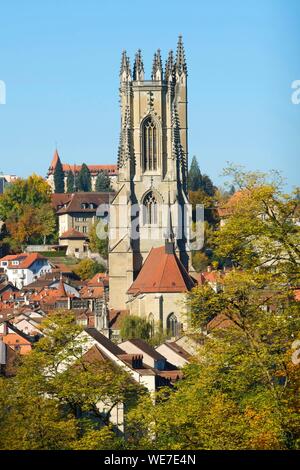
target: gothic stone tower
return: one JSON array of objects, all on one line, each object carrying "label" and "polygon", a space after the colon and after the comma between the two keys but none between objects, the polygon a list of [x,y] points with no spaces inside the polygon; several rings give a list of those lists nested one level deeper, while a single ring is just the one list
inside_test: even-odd
[{"label": "gothic stone tower", "polygon": [[[140,49],[136,55],[132,72],[125,50],[122,55],[120,78],[121,129],[118,157],[118,191],[111,205],[110,224],[109,270],[110,280],[110,308],[126,309],[127,291],[136,277],[152,247],[157,247],[165,244],[166,239],[175,234],[175,249],[183,264],[188,269],[189,258],[187,250],[187,237],[183,234],[187,218],[183,208],[188,202],[187,195],[187,167],[188,163],[187,128],[187,69],[182,39],[179,35],[176,57],[170,52],[163,71],[160,49],[154,55],[151,80],[145,79],[144,68]],[[169,216],[166,210],[169,206],[171,212],[172,234],[170,232]],[[135,210],[138,203],[140,210]]]}]

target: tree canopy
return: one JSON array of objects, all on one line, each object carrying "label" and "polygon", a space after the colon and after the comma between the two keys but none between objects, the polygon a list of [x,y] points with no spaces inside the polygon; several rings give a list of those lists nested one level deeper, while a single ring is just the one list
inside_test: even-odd
[{"label": "tree canopy", "polygon": [[75,177],[73,172],[71,171],[69,171],[67,175],[67,183],[66,181],[67,189],[67,193],[74,193],[75,191]]},{"label": "tree canopy", "polygon": [[98,192],[107,192],[111,191],[110,179],[107,172],[101,170],[97,177],[95,186],[95,190]]},{"label": "tree canopy", "polygon": [[7,233],[4,242],[9,244],[12,250],[16,251],[21,250],[24,244],[42,242],[46,242],[46,237],[52,237],[56,230],[56,223],[55,214],[51,204],[51,188],[43,178],[34,174],[25,179],[18,179],[6,188],[5,192],[0,200],[0,218],[5,222]]},{"label": "tree canopy", "polygon": [[105,272],[106,268],[102,264],[95,261],[89,258],[84,258],[86,259],[82,259],[74,269],[75,274],[76,274],[83,280],[91,279],[94,275],[100,272]]},{"label": "tree canopy", "polygon": [[[15,376],[9,379],[0,378],[0,416],[1,420],[0,449],[41,450],[103,449],[118,448],[121,442],[108,422],[112,407],[121,402],[130,402],[139,392],[139,388],[131,379],[127,372],[107,361],[90,361],[85,359],[86,339],[81,333],[81,328],[75,323],[73,315],[68,311],[56,311],[45,320],[41,327],[46,334],[36,345],[30,354],[22,357]],[[97,403],[101,403],[105,406],[100,410]]]},{"label": "tree canopy", "polygon": [[77,176],[76,186],[78,191],[89,192],[92,190],[91,177],[90,171],[88,167],[85,163],[83,163],[79,172]]},{"label": "tree canopy", "polygon": [[58,159],[55,167],[54,174],[54,192],[57,193],[64,193],[65,191],[64,177],[64,173],[63,169],[62,164],[59,158]]},{"label": "tree canopy", "polygon": [[90,250],[94,253],[98,253],[103,257],[101,258],[107,259],[108,257],[108,233],[107,234],[106,238],[99,237],[99,235],[98,230],[103,229],[103,233],[108,232],[108,230],[108,225],[103,222],[101,220],[92,225],[89,231],[89,244]]}]

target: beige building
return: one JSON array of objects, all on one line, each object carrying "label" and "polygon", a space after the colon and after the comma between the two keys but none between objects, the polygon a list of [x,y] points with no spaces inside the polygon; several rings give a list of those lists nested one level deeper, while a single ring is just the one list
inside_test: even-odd
[{"label": "beige building", "polygon": [[[116,185],[117,177],[117,165],[87,165],[91,174],[91,178],[92,190],[95,191],[97,177],[99,173],[104,172],[108,175],[110,180],[111,186],[114,189]],[[55,187],[54,180],[54,174],[56,166],[60,158],[57,150],[55,150],[46,178],[46,179],[52,190],[54,192]],[[81,170],[81,165],[61,163],[64,174],[64,178],[65,190],[67,193],[67,178],[70,171],[76,178]]]},{"label": "beige building", "polygon": [[[131,70],[127,54],[123,51],[120,75],[121,127],[118,165],[117,193],[111,204],[110,215],[110,243],[109,264],[110,286],[110,307],[117,309],[129,308],[132,314],[138,314],[144,316],[154,315],[154,321],[160,321],[167,328],[167,319],[171,313],[178,317],[184,294],[194,284],[190,277],[183,290],[177,286],[171,291],[156,291],[155,287],[148,293],[133,294],[134,285],[150,252],[154,248],[162,250],[170,256],[175,263],[180,262],[180,272],[189,277],[189,251],[188,247],[190,214],[188,205],[187,186],[188,153],[187,136],[187,68],[182,40],[179,36],[176,58],[171,50],[163,70],[159,49],[155,54],[152,71],[151,80],[145,78],[144,67],[140,50],[136,53],[133,70]],[[155,269],[155,265],[147,263],[147,269]],[[178,324],[183,322],[177,318]]]},{"label": "beige building", "polygon": [[80,192],[70,194],[53,194],[51,199],[52,201],[52,205],[58,217],[59,227],[59,238],[64,233],[72,229],[87,235],[92,225],[96,224],[96,221],[105,216],[104,209],[108,210],[109,204],[113,196],[112,193],[98,193],[94,192],[90,193]]}]

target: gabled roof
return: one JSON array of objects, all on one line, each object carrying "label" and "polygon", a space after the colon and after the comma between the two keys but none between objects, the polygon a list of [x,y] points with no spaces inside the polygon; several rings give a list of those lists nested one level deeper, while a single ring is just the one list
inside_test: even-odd
[{"label": "gabled roof", "polygon": [[190,355],[185,349],[180,346],[174,341],[167,341],[164,343],[163,344],[168,347],[174,352],[185,359],[185,360],[189,361],[191,357],[191,353]]},{"label": "gabled roof", "polygon": [[62,239],[87,239],[88,237],[87,235],[72,228],[63,233],[59,238]]},{"label": "gabled roof", "polygon": [[22,338],[30,343],[33,343],[37,341],[37,338],[33,336],[31,336],[18,329],[15,325],[8,321],[7,322],[7,327],[11,330],[16,334]]},{"label": "gabled roof", "polygon": [[129,316],[129,310],[123,310],[109,309],[108,315],[109,319],[109,327],[113,330],[118,330],[121,328],[123,321],[125,317]]},{"label": "gabled roof", "polygon": [[129,339],[131,340],[126,340],[136,346],[139,349],[144,353],[148,355],[153,359],[157,361],[167,361],[165,360],[167,359],[148,343],[142,339]]},{"label": "gabled roof", "polygon": [[165,292],[186,292],[190,290],[195,286],[195,282],[188,273],[183,265],[175,253],[166,253],[165,246],[156,248],[152,248],[141,269],[136,279],[127,292],[131,294]]},{"label": "gabled roof", "polygon": [[[19,269],[28,269],[32,264],[38,260],[46,260],[46,258],[38,253],[20,253],[22,254],[12,255],[8,255],[0,259],[0,262],[5,261],[9,262],[8,263],[8,268]],[[17,265],[13,264],[14,260],[20,262]]]},{"label": "gabled roof", "polygon": [[[58,215],[68,213],[80,212],[87,213],[95,213],[97,208],[101,204],[110,204],[111,194],[113,193],[105,192],[77,192],[72,194],[68,194],[68,197],[61,198],[61,204],[59,204],[59,198],[52,198],[52,204],[56,209]],[[84,207],[87,203],[88,207]],[[88,206],[92,205],[95,207],[90,207]]]},{"label": "gabled roof", "polygon": [[106,337],[96,329],[94,328],[85,328],[86,333],[88,334],[106,349],[116,356],[118,356],[126,353],[122,350],[122,349]]}]

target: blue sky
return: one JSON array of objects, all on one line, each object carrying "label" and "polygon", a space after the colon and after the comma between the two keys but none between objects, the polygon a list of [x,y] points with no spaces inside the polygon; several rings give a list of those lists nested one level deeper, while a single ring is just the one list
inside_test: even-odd
[{"label": "blue sky", "polygon": [[300,0],[152,0],[148,3],[137,0],[126,1],[72,0],[0,0],[0,79],[6,83],[7,103],[0,106],[0,171],[25,176],[33,172],[45,175],[57,143],[62,160],[69,163],[114,163],[116,159],[120,120],[119,115],[118,88],[121,51],[125,48],[132,59],[137,49],[142,48],[146,74],[150,75],[154,50],[161,48],[164,60],[169,49],[176,47],[178,33],[183,34],[189,73],[189,156],[196,155],[202,171],[208,173],[217,184],[222,182],[220,175],[227,161],[243,164],[251,170],[281,169],[290,187],[299,184],[300,134],[300,106],[291,103],[291,83],[300,78]]}]

